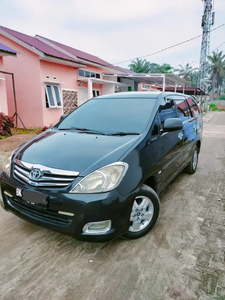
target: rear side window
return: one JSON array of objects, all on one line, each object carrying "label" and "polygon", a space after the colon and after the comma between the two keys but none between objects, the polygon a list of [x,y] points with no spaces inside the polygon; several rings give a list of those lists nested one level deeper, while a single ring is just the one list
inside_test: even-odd
[{"label": "rear side window", "polygon": [[193,117],[197,117],[199,114],[199,110],[197,105],[195,101],[194,101],[190,96],[187,100],[189,106],[191,110],[192,114]]},{"label": "rear side window", "polygon": [[177,118],[177,111],[173,100],[169,99],[164,99],[161,104],[159,108],[159,114],[162,126],[163,126],[165,120],[169,118]]},{"label": "rear side window", "polygon": [[178,112],[179,117],[182,121],[183,122],[190,118],[191,118],[191,112],[186,101],[187,100],[176,100],[176,104]]}]

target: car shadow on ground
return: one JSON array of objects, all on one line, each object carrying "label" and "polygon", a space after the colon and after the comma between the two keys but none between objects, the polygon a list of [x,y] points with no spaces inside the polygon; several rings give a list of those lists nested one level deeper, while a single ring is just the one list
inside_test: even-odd
[{"label": "car shadow on ground", "polygon": [[[36,244],[44,246],[45,245],[53,248],[56,255],[62,252],[76,252],[79,256],[82,252],[82,255],[87,255],[88,257],[94,255],[94,256],[98,253],[102,253],[108,255],[113,251],[116,251],[116,249],[121,247],[125,249],[130,246],[131,247],[139,243],[139,239],[129,240],[120,237],[111,241],[102,243],[93,243],[76,240],[76,239],[70,236],[49,230],[30,223],[20,219],[16,230],[23,232],[24,238],[27,234],[27,238],[32,237],[34,245],[30,249]],[[141,240],[147,239],[151,239],[153,243],[159,247],[162,245],[162,240],[163,238],[165,244],[166,240],[165,233],[162,237],[162,232],[166,233],[165,232],[164,227],[166,227],[165,223],[166,221],[163,222],[162,214],[161,214],[158,221],[150,233],[145,236],[141,238]],[[167,202],[171,200],[167,195],[170,194],[183,179],[184,177],[188,176],[184,171],[173,180],[161,194],[160,197],[161,203],[163,207],[163,211],[167,210],[165,207]],[[23,256],[24,254],[20,255]]]}]

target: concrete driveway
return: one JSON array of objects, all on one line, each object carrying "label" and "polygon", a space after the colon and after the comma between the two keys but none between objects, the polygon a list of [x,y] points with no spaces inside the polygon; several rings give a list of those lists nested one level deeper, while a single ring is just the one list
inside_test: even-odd
[{"label": "concrete driveway", "polygon": [[[142,239],[130,241],[120,239],[104,244],[94,244],[76,241],[70,237],[43,229],[30,224],[0,209],[0,300],[36,299],[57,300],[163,300],[174,299],[181,300],[218,299],[222,300],[225,295],[225,263],[224,259],[225,249],[225,112],[214,112],[204,117],[204,139],[197,173],[191,176],[183,173],[171,183],[161,196],[162,209],[159,221],[153,230]],[[0,148],[4,145],[0,141]]]}]

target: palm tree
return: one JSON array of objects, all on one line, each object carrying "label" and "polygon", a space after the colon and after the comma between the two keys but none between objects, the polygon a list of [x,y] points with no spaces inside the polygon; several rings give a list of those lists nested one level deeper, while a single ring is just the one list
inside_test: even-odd
[{"label": "palm tree", "polygon": [[216,82],[217,82],[221,85],[222,85],[221,80],[224,79],[225,73],[225,55],[222,51],[218,52],[219,51],[215,52],[213,51],[212,55],[207,57],[210,63],[210,68],[212,79],[213,99],[215,95],[215,90]]},{"label": "palm tree", "polygon": [[150,62],[149,62],[145,59],[141,59],[137,58],[136,61],[132,61],[130,65],[129,66],[130,70],[137,73],[149,73],[150,69]]},{"label": "palm tree", "polygon": [[158,65],[158,73],[162,73],[166,74],[167,73],[171,74],[172,73],[174,69],[170,64],[165,63],[161,65]]},{"label": "palm tree", "polygon": [[197,68],[193,68],[188,62],[185,66],[179,65],[179,67],[181,68],[174,70],[178,72],[178,76],[179,76],[188,81],[192,80],[191,79],[191,76],[194,71],[198,69]]},{"label": "palm tree", "polygon": [[199,77],[200,73],[199,75],[199,70],[195,70],[197,71],[193,71],[190,75],[191,87],[195,87],[194,88],[198,87],[199,81]]}]

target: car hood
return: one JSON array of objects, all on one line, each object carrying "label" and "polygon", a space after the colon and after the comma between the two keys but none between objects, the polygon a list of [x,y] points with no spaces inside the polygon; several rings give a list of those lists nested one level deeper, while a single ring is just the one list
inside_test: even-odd
[{"label": "car hood", "polygon": [[81,133],[73,131],[59,131],[51,130],[39,135],[30,141],[21,148],[16,156],[17,159],[33,164],[37,164],[59,169],[74,171],[78,171],[81,176],[85,176],[89,173],[105,165],[118,161],[123,154],[141,137],[137,136],[109,136]]}]

